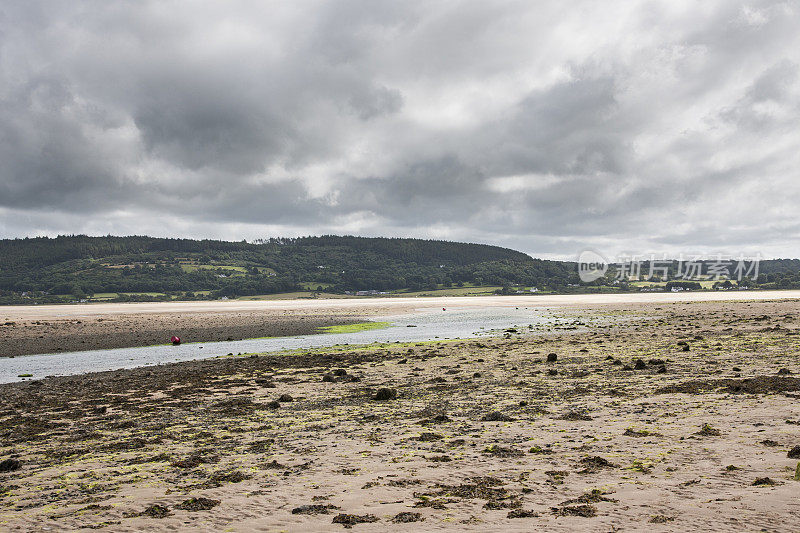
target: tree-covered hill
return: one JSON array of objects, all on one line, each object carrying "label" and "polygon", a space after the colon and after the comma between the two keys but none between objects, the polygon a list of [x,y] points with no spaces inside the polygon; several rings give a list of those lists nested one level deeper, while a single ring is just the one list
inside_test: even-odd
[{"label": "tree-covered hill", "polygon": [[[588,283],[580,282],[575,263],[535,259],[523,253],[496,246],[416,239],[333,236],[269,239],[252,242],[155,238],[143,236],[115,237],[74,236],[0,240],[0,304],[65,302],[90,298],[117,301],[240,297],[300,291],[334,293],[413,291],[453,288],[451,292],[470,291],[475,287],[490,287],[482,292],[525,293],[530,286],[548,292],[606,292],[679,289],[734,290],[741,288],[800,289],[800,259],[780,259],[761,261],[758,279],[687,284],[680,280],[678,261],[672,261],[669,270],[670,287],[662,279],[648,279],[648,263],[643,263],[641,281],[617,279],[620,265],[611,265],[605,277]],[[705,261],[703,272],[707,272],[711,261]]]},{"label": "tree-covered hill", "polygon": [[0,240],[0,297],[16,299],[25,293],[46,301],[61,295],[79,296],[102,293],[169,293],[182,297],[210,297],[255,295],[308,289],[332,292],[415,290],[468,284],[505,286],[514,284],[558,288],[578,281],[574,264],[534,259],[525,254],[497,246],[414,239],[333,236],[269,239],[253,243],[204,240],[154,238],[142,236],[118,237],[77,236]]}]

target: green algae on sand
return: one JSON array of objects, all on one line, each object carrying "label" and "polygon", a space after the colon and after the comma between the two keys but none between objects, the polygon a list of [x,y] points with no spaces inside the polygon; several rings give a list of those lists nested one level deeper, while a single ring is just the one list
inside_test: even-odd
[{"label": "green algae on sand", "polygon": [[355,333],[361,331],[380,329],[384,329],[391,326],[391,322],[363,322],[359,323],[338,325],[326,326],[319,328],[320,332],[333,334],[344,333]]}]

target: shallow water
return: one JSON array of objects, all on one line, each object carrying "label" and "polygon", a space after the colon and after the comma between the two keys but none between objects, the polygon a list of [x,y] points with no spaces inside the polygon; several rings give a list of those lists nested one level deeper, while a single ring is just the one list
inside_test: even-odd
[{"label": "shallow water", "polygon": [[513,326],[525,327],[529,325],[540,326],[551,324],[557,320],[547,308],[488,307],[484,308],[449,308],[445,311],[428,309],[409,314],[375,318],[375,320],[390,322],[391,326],[385,329],[360,331],[352,333],[329,333],[289,337],[279,337],[220,342],[186,343],[179,346],[166,345],[22,356],[0,359],[0,383],[20,381],[19,374],[32,374],[32,379],[147,366],[173,362],[212,358],[229,354],[273,352],[285,350],[306,349],[345,344],[361,344],[422,341],[477,337],[494,333]]}]

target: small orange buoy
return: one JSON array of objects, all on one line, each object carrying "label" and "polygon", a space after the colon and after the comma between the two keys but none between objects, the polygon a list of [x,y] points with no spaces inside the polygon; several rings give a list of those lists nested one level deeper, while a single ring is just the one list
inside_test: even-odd
[{"label": "small orange buoy", "polygon": [[172,336],[171,339],[172,344],[175,345],[179,345],[181,344],[181,340],[180,337],[176,336]]}]

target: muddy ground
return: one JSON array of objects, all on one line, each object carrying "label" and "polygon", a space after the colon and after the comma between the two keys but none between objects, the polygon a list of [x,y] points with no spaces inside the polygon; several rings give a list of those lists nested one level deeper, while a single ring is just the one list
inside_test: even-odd
[{"label": "muddy ground", "polygon": [[785,531],[800,526],[800,482],[794,478],[800,455],[800,318],[797,301],[776,302],[681,303],[563,311],[579,329],[532,335],[522,328],[499,338],[209,360],[0,386],[0,529],[12,531],[56,531],[90,528],[116,532],[138,530],[323,531],[351,528],[355,530],[580,531],[648,530]]}]

